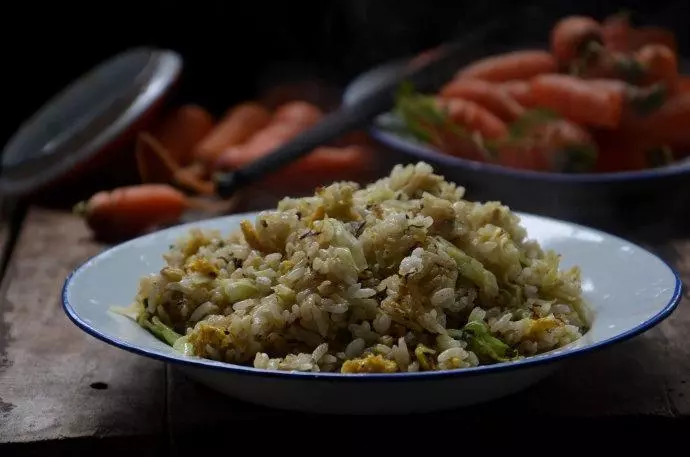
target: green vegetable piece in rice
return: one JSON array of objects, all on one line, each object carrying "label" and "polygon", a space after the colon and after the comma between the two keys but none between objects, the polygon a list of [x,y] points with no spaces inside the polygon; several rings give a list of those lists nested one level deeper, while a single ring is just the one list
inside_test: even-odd
[{"label": "green vegetable piece in rice", "polygon": [[428,371],[434,369],[433,362],[433,358],[430,362],[426,356],[427,354],[431,355],[436,354],[436,351],[420,343],[417,346],[415,350],[415,356],[420,366],[423,370]]},{"label": "green vegetable piece in rice", "polygon": [[188,336],[184,336],[177,339],[172,345],[174,350],[181,353],[186,356],[190,356],[194,354],[193,346],[188,340]]},{"label": "green vegetable piece in rice", "polygon": [[255,284],[250,280],[246,278],[243,278],[238,280],[224,280],[224,291],[231,303],[236,303],[240,301],[255,297],[259,291]]},{"label": "green vegetable piece in rice", "polygon": [[314,229],[320,234],[319,239],[320,243],[325,246],[330,246],[344,248],[348,250],[355,267],[358,272],[364,271],[368,266],[361,243],[357,239],[346,227],[341,221],[333,218],[327,218],[314,223]]},{"label": "green vegetable piece in rice", "polygon": [[[510,306],[515,308],[519,308],[523,306],[524,302],[524,295],[522,286],[517,285],[513,284],[509,284],[504,288],[499,289],[499,293],[505,305]],[[511,294],[511,290],[513,291]]]},{"label": "green vegetable piece in rice", "polygon": [[148,330],[158,338],[171,346],[174,346],[178,339],[179,339],[183,336],[177,333],[169,327],[162,323],[158,317],[154,316],[151,320],[145,320],[141,321],[141,325]]},{"label": "green vegetable piece in rice", "polygon": [[487,324],[479,321],[472,321],[465,325],[464,330],[466,339],[470,350],[471,350],[481,358],[500,362],[509,361],[512,357],[508,354],[512,351],[509,346],[497,338],[491,335]]},{"label": "green vegetable piece in rice", "polygon": [[465,335],[463,331],[459,329],[447,329],[447,333],[449,337],[456,339],[462,339]]},{"label": "green vegetable piece in rice", "polygon": [[488,270],[477,260],[471,257],[461,250],[443,238],[436,238],[439,248],[449,254],[452,259],[456,262],[460,275],[468,279],[489,296],[495,296],[499,294],[499,289],[495,275]]},{"label": "green vegetable piece in rice", "polygon": [[177,351],[185,355],[193,355],[193,346],[187,341],[187,337],[180,335],[160,321],[160,319],[156,316],[149,320],[150,316],[145,310],[148,300],[144,298],[143,303],[137,302],[126,308],[112,307],[111,310],[116,313],[133,319],[142,327],[164,342],[172,346]]}]

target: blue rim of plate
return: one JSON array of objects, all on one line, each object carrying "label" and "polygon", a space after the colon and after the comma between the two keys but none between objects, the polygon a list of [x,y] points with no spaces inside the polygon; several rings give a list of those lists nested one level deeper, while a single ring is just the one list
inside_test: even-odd
[{"label": "blue rim of plate", "polygon": [[408,382],[416,380],[432,380],[453,377],[462,377],[495,374],[560,362],[567,359],[593,352],[634,337],[654,327],[671,315],[681,301],[685,286],[678,274],[665,260],[648,250],[617,236],[595,229],[578,224],[516,211],[519,216],[525,215],[542,220],[563,223],[603,235],[634,246],[663,263],[675,278],[674,291],[667,304],[655,315],[630,330],[591,345],[569,349],[554,353],[549,352],[515,361],[453,370],[441,371],[397,373],[348,374],[325,372],[305,372],[268,370],[193,357],[187,357],[172,353],[168,354],[140,347],[118,338],[108,336],[81,319],[70,303],[68,297],[68,290],[72,280],[79,272],[95,260],[142,238],[159,236],[166,232],[173,230],[187,229],[205,222],[248,216],[255,213],[241,214],[210,219],[205,221],[188,223],[143,236],[109,248],[91,257],[70,273],[64,281],[61,296],[63,310],[72,322],[87,334],[117,348],[140,355],[173,364],[200,369],[210,369],[240,375],[245,375],[296,380],[302,379],[335,382]]},{"label": "blue rim of plate", "polygon": [[664,167],[635,171],[572,174],[564,173],[543,172],[515,169],[495,164],[474,161],[456,156],[445,154],[421,143],[415,142],[395,133],[387,131],[375,125],[369,128],[369,132],[375,140],[392,149],[418,158],[424,159],[448,166],[459,166],[476,171],[484,171],[515,178],[539,180],[550,182],[585,183],[599,183],[646,180],[651,179],[658,179],[690,173],[690,162],[674,164]]}]

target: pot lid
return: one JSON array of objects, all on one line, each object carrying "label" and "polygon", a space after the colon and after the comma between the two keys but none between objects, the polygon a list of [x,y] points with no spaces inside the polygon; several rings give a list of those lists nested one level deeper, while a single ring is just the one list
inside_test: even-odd
[{"label": "pot lid", "polygon": [[5,146],[0,163],[0,192],[6,195],[22,195],[30,193],[58,179],[79,164],[86,161],[114,141],[139,119],[152,109],[178,79],[182,66],[182,58],[173,51],[142,47],[121,53],[93,68],[51,99],[23,124]]}]

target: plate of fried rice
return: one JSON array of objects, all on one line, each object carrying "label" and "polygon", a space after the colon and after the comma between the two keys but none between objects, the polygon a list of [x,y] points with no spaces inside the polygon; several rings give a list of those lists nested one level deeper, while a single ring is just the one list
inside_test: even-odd
[{"label": "plate of fried rice", "polygon": [[207,220],[165,229],[115,246],[84,263],[65,280],[63,306],[71,320],[85,332],[119,348],[174,364],[194,379],[234,398],[274,407],[313,412],[348,413],[406,413],[449,409],[498,398],[524,389],[553,372],[565,360],[643,333],[670,315],[679,302],[683,285],[669,265],[643,248],[603,232],[557,220],[514,212],[498,202],[475,202],[464,199],[464,187],[448,181],[425,163],[394,167],[390,175],[363,187],[351,182],[336,182],[305,198],[284,198],[274,209]]}]

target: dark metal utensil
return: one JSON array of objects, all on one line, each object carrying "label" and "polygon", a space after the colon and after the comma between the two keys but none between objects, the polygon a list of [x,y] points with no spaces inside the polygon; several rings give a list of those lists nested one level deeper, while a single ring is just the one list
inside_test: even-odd
[{"label": "dark metal utensil", "polygon": [[391,109],[394,105],[395,92],[402,82],[409,81],[420,91],[432,91],[437,89],[443,84],[463,65],[484,56],[481,46],[506,28],[505,21],[496,20],[475,30],[459,40],[443,45],[419,58],[411,60],[405,69],[394,77],[381,82],[378,88],[354,105],[346,106],[326,116],[324,120],[274,151],[234,171],[218,174],[215,178],[218,196],[226,199],[241,188],[286,165],[307,154],[315,148],[358,128],[364,127],[378,115]]}]

